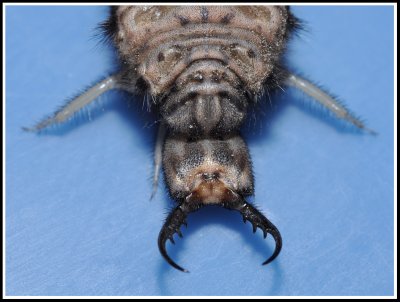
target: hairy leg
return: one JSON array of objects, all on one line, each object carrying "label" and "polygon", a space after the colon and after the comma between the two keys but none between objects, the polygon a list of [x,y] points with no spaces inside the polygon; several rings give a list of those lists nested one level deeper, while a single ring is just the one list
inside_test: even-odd
[{"label": "hairy leg", "polygon": [[302,91],[318,102],[333,113],[340,119],[342,119],[352,124],[358,128],[366,131],[371,134],[376,134],[376,132],[366,127],[363,122],[358,119],[349,112],[345,107],[332,97],[321,89],[309,81],[296,75],[290,72],[285,83],[290,86],[292,86]]},{"label": "hairy leg", "polygon": [[157,190],[160,171],[162,163],[162,150],[165,139],[166,133],[166,129],[165,125],[162,121],[159,126],[156,141],[154,155],[154,169],[153,180],[152,193],[150,199],[150,201],[154,197]]},{"label": "hairy leg", "polygon": [[91,103],[99,96],[109,90],[118,88],[122,88],[119,81],[120,74],[114,74],[97,83],[59,109],[49,117],[43,120],[32,127],[23,127],[23,130],[27,131],[36,132],[54,124],[63,123],[81,109]]}]

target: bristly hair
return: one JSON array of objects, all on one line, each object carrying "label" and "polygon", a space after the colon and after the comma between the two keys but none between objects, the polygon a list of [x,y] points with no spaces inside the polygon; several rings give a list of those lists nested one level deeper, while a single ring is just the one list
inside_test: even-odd
[{"label": "bristly hair", "polygon": [[299,31],[301,31],[305,30],[305,23],[294,15],[291,11],[291,7],[289,5],[288,8],[288,23],[287,29],[285,34],[286,36],[286,38],[288,38],[293,34],[297,35]]},{"label": "bristly hair", "polygon": [[103,22],[100,23],[96,29],[97,33],[96,36],[104,43],[108,44],[112,44],[116,35],[117,31],[117,18],[116,13],[118,6],[109,6],[109,15],[108,19]]},{"label": "bristly hair", "polygon": [[[64,104],[60,106],[52,113],[37,121],[34,126],[30,127],[22,127],[22,130],[30,132],[45,133],[50,133],[54,130],[58,130],[62,129],[62,125],[66,125],[65,127],[69,127],[71,125],[68,125],[71,121],[77,122],[81,122],[84,120],[91,120],[97,117],[98,114],[104,111],[104,103],[100,100],[100,96],[95,99],[88,104],[78,110],[72,115],[65,120],[60,122],[56,121],[56,116],[61,112],[67,107],[75,100],[95,85],[101,81],[111,76],[113,74],[107,74],[104,76],[100,77],[100,80],[94,81],[92,85],[87,85],[87,87],[80,90],[71,97],[69,97],[65,100]],[[97,106],[100,104],[102,106]]]},{"label": "bristly hair", "polygon": [[310,80],[308,77],[304,76],[302,72],[296,71],[297,75],[306,79],[314,86],[318,88],[331,97],[341,108],[347,112],[347,116],[344,118],[339,117],[330,110],[325,106],[318,102],[310,102],[309,99],[313,99],[303,91],[295,89],[300,93],[306,97],[304,98],[295,98],[301,101],[303,101],[298,103],[305,109],[316,115],[316,117],[321,118],[325,121],[332,122],[334,126],[341,130],[352,131],[365,131],[373,135],[377,135],[377,132],[367,127],[364,119],[350,110],[342,99],[338,96],[331,92],[325,87],[317,82]]}]

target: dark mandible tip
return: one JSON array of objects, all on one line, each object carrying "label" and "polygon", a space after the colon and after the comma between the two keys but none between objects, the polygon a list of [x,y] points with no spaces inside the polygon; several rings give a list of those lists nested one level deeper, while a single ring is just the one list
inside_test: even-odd
[{"label": "dark mandible tip", "polygon": [[264,233],[264,239],[267,233],[271,234],[275,241],[275,249],[272,255],[264,262],[261,264],[266,265],[274,260],[279,254],[281,250],[282,246],[282,238],[279,231],[276,226],[271,223],[264,215],[253,206],[246,202],[244,198],[240,198],[240,200],[233,209],[238,211],[243,215],[243,222],[250,221],[253,226],[253,233],[257,227],[261,229]]},{"label": "dark mandible tip", "polygon": [[171,259],[167,253],[165,245],[166,243],[166,238],[165,236],[161,236],[161,232],[158,241],[158,246],[161,254],[164,258],[170,265],[178,270],[183,271],[181,272],[189,273],[189,271],[183,268],[177,264]]},{"label": "dark mandible tip", "polygon": [[[228,209],[238,211],[243,215],[243,222],[250,221],[253,227],[253,233],[258,227],[262,230],[265,238],[268,233],[272,235],[275,241],[275,249],[273,253],[263,264],[263,266],[273,261],[280,253],[282,246],[282,239],[279,230],[259,211],[255,207],[248,203],[246,201],[242,196],[233,192],[233,200],[229,203],[224,203],[223,206]],[[158,246],[161,254],[168,263],[174,268],[183,272],[188,273],[189,271],[176,264],[169,256],[166,250],[166,243],[168,239],[174,244],[173,234],[177,233],[181,237],[180,227],[183,225],[187,225],[186,220],[187,214],[193,210],[182,204],[174,209],[168,216],[160,232],[158,239]]]},{"label": "dark mandible tip", "polygon": [[158,239],[158,245],[160,253],[169,264],[176,269],[189,274],[189,271],[183,268],[174,262],[169,256],[166,250],[166,242],[169,238],[174,244],[173,236],[176,232],[181,237],[181,233],[179,229],[182,224],[186,224],[186,217],[187,215],[179,206],[173,210],[168,216],[160,232]]},{"label": "dark mandible tip", "polygon": [[276,244],[274,252],[266,261],[262,263],[262,265],[266,265],[273,261],[279,254],[281,250],[282,246],[282,239],[280,234],[277,228],[275,227],[276,228],[272,231],[270,231],[274,239]]}]

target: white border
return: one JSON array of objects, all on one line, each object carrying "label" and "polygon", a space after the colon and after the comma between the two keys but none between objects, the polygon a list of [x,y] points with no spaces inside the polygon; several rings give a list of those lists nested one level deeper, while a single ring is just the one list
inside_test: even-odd
[{"label": "white border", "polygon": [[6,256],[6,225],[5,221],[6,215],[5,199],[6,195],[6,185],[5,181],[6,171],[5,162],[6,154],[5,150],[6,138],[5,123],[6,101],[6,59],[5,35],[6,29],[6,6],[99,6],[114,5],[123,5],[127,3],[115,3],[111,2],[105,3],[26,3],[3,3],[3,59],[3,113],[3,196],[3,259],[3,280],[2,285],[3,293],[2,297],[9,299],[111,299],[109,298],[121,299],[196,299],[200,298],[205,299],[263,299],[267,297],[272,297],[275,299],[322,299],[334,299],[338,298],[343,299],[388,299],[397,298],[397,202],[397,105],[397,14],[397,3],[294,3],[251,3],[209,3],[205,2],[193,3],[164,3],[160,2],[148,3],[134,3],[138,5],[198,5],[203,4],[211,6],[216,5],[286,5],[309,6],[394,6],[394,104],[394,288],[394,296],[289,296],[6,296],[6,278],[5,274]]}]

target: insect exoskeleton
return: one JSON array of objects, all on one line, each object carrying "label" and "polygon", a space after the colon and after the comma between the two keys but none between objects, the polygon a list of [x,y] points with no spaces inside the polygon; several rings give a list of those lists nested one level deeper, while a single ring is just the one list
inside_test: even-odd
[{"label": "insect exoskeleton", "polygon": [[179,270],[186,271],[171,260],[165,251],[165,242],[168,238],[174,243],[173,236],[175,232],[181,236],[180,226],[186,223],[186,214],[208,205],[219,205],[231,210],[238,210],[243,216],[244,221],[249,220],[253,225],[253,232],[258,226],[264,233],[264,237],[270,232],[276,241],[276,248],[274,253],[265,263],[269,263],[278,255],[282,245],[280,233],[274,225],[257,210],[245,201],[245,197],[253,194],[253,178],[250,158],[245,141],[237,134],[222,139],[207,138],[190,141],[184,136],[168,137],[165,142],[163,164],[167,182],[172,197],[181,204],[170,214],[159,236],[159,246],[162,253],[169,263]]},{"label": "insect exoskeleton", "polygon": [[166,251],[167,238],[174,242],[173,234],[181,235],[180,226],[186,224],[186,215],[204,206],[217,205],[241,212],[244,220],[252,223],[254,233],[258,227],[263,231],[264,237],[269,233],[273,236],[276,246],[274,252],[263,264],[267,264],[277,257],[282,247],[282,238],[277,228],[258,210],[244,199],[254,193],[254,186],[250,156],[245,142],[240,135],[240,128],[247,115],[248,108],[257,104],[265,88],[267,92],[287,85],[301,90],[338,117],[363,130],[375,134],[355,117],[338,101],[309,81],[290,72],[284,66],[283,55],[292,32],[300,28],[300,23],[287,6],[139,6],[112,6],[110,17],[101,26],[109,40],[116,47],[120,61],[120,70],[91,87],[50,116],[31,128],[23,128],[29,131],[38,131],[55,124],[64,122],[103,93],[112,89],[121,89],[139,95],[145,95],[150,108],[158,113],[160,125],[155,150],[155,170],[153,182],[153,197],[157,185],[159,170],[163,164],[169,192],[178,205],[168,216],[160,232],[158,243],[161,254],[174,267],[182,271],[187,271],[171,260]]},{"label": "insect exoskeleton", "polygon": [[245,118],[248,105],[261,93],[266,81],[273,86],[277,80],[276,76],[280,71],[279,60],[284,49],[293,18],[286,7],[276,6],[143,6],[122,6],[115,9],[112,21],[115,32],[111,33],[123,62],[122,71],[127,83],[145,82],[148,91],[156,101],[156,106],[171,131],[193,135],[208,134],[222,134],[237,130]]},{"label": "insect exoskeleton", "polygon": [[114,26],[117,30],[112,34],[123,63],[122,76],[127,82],[144,81],[148,91],[155,99],[154,105],[168,129],[163,154],[163,164],[169,191],[179,205],[169,216],[159,236],[159,247],[166,260],[177,269],[184,270],[170,259],[165,250],[166,240],[176,232],[180,234],[179,228],[187,214],[205,205],[217,205],[240,211],[246,220],[250,220],[254,226],[272,234],[277,242],[276,251],[268,262],[277,256],[281,247],[281,238],[277,229],[258,211],[243,199],[253,193],[253,179],[249,154],[245,143],[239,133],[239,129],[246,117],[248,107],[254,104],[267,82],[272,86],[277,85],[281,73],[280,62],[294,18],[285,6],[125,6],[114,10]]}]

